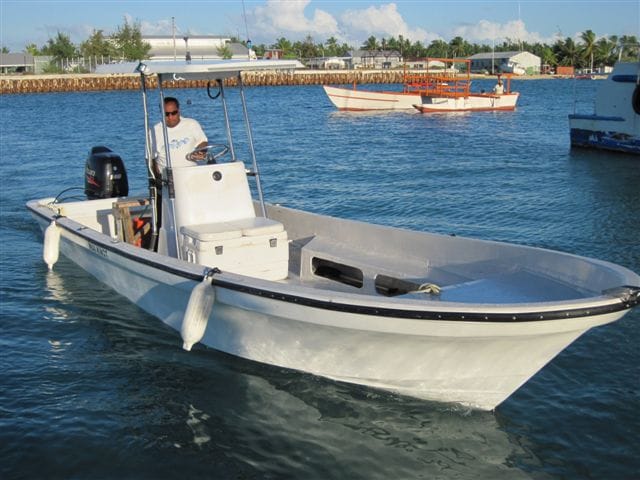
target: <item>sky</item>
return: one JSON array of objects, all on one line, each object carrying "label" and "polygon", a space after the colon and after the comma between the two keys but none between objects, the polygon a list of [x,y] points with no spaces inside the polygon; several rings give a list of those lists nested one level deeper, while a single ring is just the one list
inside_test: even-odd
[{"label": "sky", "polygon": [[426,45],[437,38],[448,42],[458,35],[471,43],[498,44],[508,39],[552,44],[559,38],[572,37],[577,40],[581,32],[590,29],[599,37],[611,35],[640,35],[640,0],[451,0],[447,1],[417,0],[376,1],[322,0],[130,0],[0,0],[0,44],[13,52],[23,51],[26,45],[33,43],[40,47],[60,32],[67,34],[77,46],[97,29],[111,34],[126,21],[140,23],[143,35],[172,35],[172,24],[176,29],[176,35],[227,35],[269,46],[282,36],[292,41],[303,40],[310,35],[315,43],[324,43],[330,36],[357,49],[372,34],[378,39],[402,36]]}]

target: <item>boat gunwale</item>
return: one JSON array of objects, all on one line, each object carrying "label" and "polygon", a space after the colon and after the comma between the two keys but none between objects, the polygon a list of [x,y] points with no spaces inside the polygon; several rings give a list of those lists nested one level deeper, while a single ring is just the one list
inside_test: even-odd
[{"label": "boat gunwale", "polygon": [[[416,320],[469,322],[480,323],[518,323],[585,318],[614,313],[631,309],[640,303],[640,296],[627,301],[618,297],[604,294],[599,296],[580,299],[580,303],[591,302],[592,306],[570,307],[559,310],[536,310],[514,313],[487,310],[486,312],[468,311],[461,309],[453,310],[394,308],[355,303],[346,303],[281,292],[268,288],[249,285],[220,278],[214,274],[212,281],[212,285],[246,294],[329,311]],[[129,252],[123,247],[131,245],[120,241],[114,242],[113,238],[63,215],[56,214],[50,207],[42,204],[40,200],[30,200],[26,206],[31,212],[48,221],[56,221],[59,227],[74,235],[114,253],[122,257],[192,281],[202,281],[210,267],[186,263],[184,267],[168,265],[164,262],[144,257],[157,256],[179,262],[180,260],[162,256],[155,252],[141,250],[149,255],[143,256]],[[505,310],[514,306],[531,305],[540,305],[548,302],[535,302],[530,304],[516,303],[496,305],[492,304],[467,304],[472,308],[492,307],[492,309]],[[238,277],[247,278],[260,284],[268,281],[237,275]],[[193,273],[194,266],[204,269],[201,273]],[[620,286],[640,290],[640,286],[629,286],[624,285]],[[236,275],[230,272],[221,272],[221,275]],[[109,241],[102,241],[96,237],[103,237]],[[51,214],[44,213],[39,210],[48,210]],[[305,289],[310,288],[300,285]]]}]

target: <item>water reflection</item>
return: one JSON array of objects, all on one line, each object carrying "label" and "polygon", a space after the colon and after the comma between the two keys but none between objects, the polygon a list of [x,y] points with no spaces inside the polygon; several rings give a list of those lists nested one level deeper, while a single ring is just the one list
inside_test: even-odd
[{"label": "water reflection", "polygon": [[[66,303],[70,299],[64,285],[64,277],[55,270],[48,270],[45,275],[45,279],[44,302],[43,306],[46,313],[44,318],[56,322],[65,321],[69,321],[70,317]],[[70,321],[74,323],[75,319]]]},{"label": "water reflection", "polygon": [[292,478],[494,478],[516,479],[530,477],[512,465],[511,457],[529,455],[502,431],[492,413],[471,411],[462,407],[421,401],[351,385],[346,385],[300,373],[252,363],[201,349],[194,355],[186,354],[193,363],[183,364],[179,370],[181,378],[192,378],[184,395],[184,413],[189,432],[175,431],[175,437],[167,441],[183,448],[190,448],[184,441],[191,437],[188,443],[213,455],[225,450],[227,456],[244,465],[250,465],[264,476]]}]

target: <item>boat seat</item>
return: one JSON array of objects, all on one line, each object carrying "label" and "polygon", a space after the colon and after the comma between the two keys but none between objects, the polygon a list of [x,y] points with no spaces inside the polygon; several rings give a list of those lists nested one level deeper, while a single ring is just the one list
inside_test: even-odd
[{"label": "boat seat", "polygon": [[265,217],[247,217],[238,219],[180,227],[182,258],[188,262],[220,268],[220,270],[269,280],[281,280],[288,276],[288,255],[289,255],[287,234],[282,223]]},{"label": "boat seat", "polygon": [[268,235],[281,232],[284,230],[283,224],[269,218],[263,217],[251,217],[253,218],[248,218],[227,222],[236,228],[240,228],[243,236],[255,236]]},{"label": "boat seat", "polygon": [[274,220],[264,217],[251,217],[236,220],[187,226],[181,227],[180,233],[193,239],[202,242],[210,242],[226,240],[243,237],[253,237],[265,235],[270,235],[282,232],[284,228],[283,224]]}]

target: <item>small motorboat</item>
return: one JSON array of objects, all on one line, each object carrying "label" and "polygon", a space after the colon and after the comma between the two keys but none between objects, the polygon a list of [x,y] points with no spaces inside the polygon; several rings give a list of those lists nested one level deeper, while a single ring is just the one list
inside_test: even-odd
[{"label": "small motorboat", "polygon": [[[405,65],[402,91],[374,91],[355,88],[345,88],[329,86],[322,87],[332,103],[339,109],[345,111],[395,110],[417,110],[423,113],[448,112],[514,110],[520,93],[511,91],[511,74],[498,75],[496,89],[492,92],[471,92],[471,80],[470,59],[454,59],[428,58],[425,62],[425,70],[412,70]],[[507,78],[506,87],[502,85],[502,77]]]},{"label": "small motorboat", "polygon": [[571,145],[577,147],[585,147],[636,154],[640,154],[640,62],[627,62],[616,64],[613,70],[599,88],[596,95],[594,113],[590,114],[573,113],[569,115]]},{"label": "small motorboat", "polygon": [[[60,201],[55,196],[29,201],[27,207],[44,232],[43,259],[53,269],[60,253],[144,310],[180,332],[185,351],[196,343],[246,359],[424,399],[457,403],[484,410],[494,409],[558,354],[589,329],[618,320],[640,301],[640,277],[626,268],[603,261],[532,247],[413,231],[325,216],[267,203],[263,197],[241,74],[259,69],[288,70],[301,66],[297,61],[273,60],[266,61],[164,62],[103,66],[103,72],[139,74],[146,127],[139,135],[145,147],[150,192],[129,196],[126,168],[119,155],[106,146],[91,147],[85,168],[85,199]],[[201,153],[207,158],[191,166],[174,166],[168,151],[161,179],[154,173],[146,87],[150,77],[157,76],[161,99],[166,85],[177,78],[202,80],[218,90],[212,101],[221,102],[228,145],[208,145]],[[232,97],[246,126],[247,163],[239,155],[238,143],[231,131],[228,111],[234,104],[225,94],[225,79],[236,79],[240,93]],[[169,138],[163,114],[164,138]]]}]

